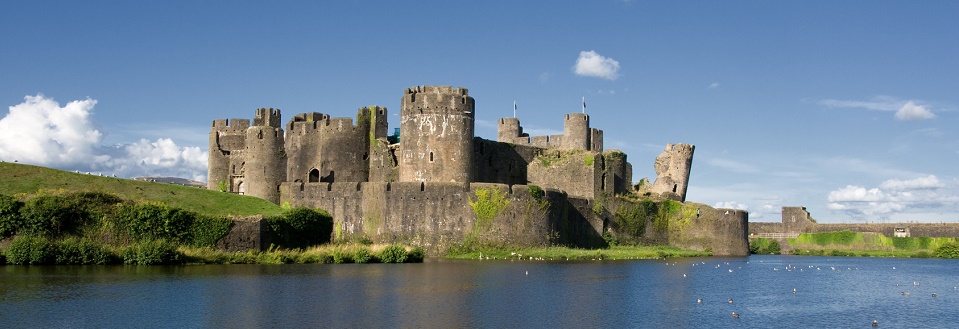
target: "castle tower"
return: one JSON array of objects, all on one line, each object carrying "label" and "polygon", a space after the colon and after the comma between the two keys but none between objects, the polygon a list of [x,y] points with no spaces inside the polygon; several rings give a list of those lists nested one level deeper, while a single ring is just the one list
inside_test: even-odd
[{"label": "castle tower", "polygon": [[401,101],[401,118],[400,131],[401,155],[399,161],[399,181],[406,182],[427,181],[468,183],[470,179],[474,129],[474,99],[469,96],[467,88],[454,88],[450,86],[420,86],[406,89]]},{"label": "castle tower", "polygon": [[232,191],[230,190],[234,168],[234,159],[241,157],[245,147],[245,134],[250,125],[249,119],[219,119],[213,121],[209,139],[208,180],[207,189],[216,190]]},{"label": "castle tower", "polygon": [[589,116],[583,113],[570,113],[565,116],[564,121],[564,132],[562,140],[562,148],[572,150],[590,150],[590,139]]},{"label": "castle tower", "polygon": [[246,130],[245,163],[241,181],[235,183],[235,191],[248,195],[255,196],[275,203],[279,203],[279,184],[286,180],[286,157],[284,147],[284,131],[280,127],[280,109],[263,108],[257,109],[253,125]]},{"label": "castle tower", "polygon": [[522,136],[522,127],[520,126],[520,122],[518,118],[500,118],[498,122],[498,135],[497,140],[498,142],[513,143],[516,138]]},{"label": "castle tower", "polygon": [[654,166],[657,177],[650,191],[662,195],[663,197],[680,201],[685,201],[686,194],[693,156],[695,146],[691,144],[667,144],[666,148],[656,159]]},{"label": "castle tower", "polygon": [[[378,124],[385,124],[385,108],[373,106],[358,108],[355,125],[352,118],[332,118],[325,114],[316,112],[296,114],[287,125],[286,149],[288,156],[285,178],[289,181],[298,181],[310,183],[322,182],[326,183],[343,182],[368,182],[370,150],[371,142],[376,141],[376,129],[370,129]],[[385,140],[386,129],[385,125],[378,130]],[[383,123],[377,123],[377,116],[382,117]]]}]

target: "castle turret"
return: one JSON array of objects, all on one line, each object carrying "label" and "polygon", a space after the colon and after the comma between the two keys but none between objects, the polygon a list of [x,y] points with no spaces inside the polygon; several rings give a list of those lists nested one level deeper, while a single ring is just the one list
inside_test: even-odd
[{"label": "castle turret", "polygon": [[520,122],[518,118],[500,118],[498,122],[498,134],[497,141],[499,142],[514,143],[514,140],[522,135],[522,127],[520,126]]},{"label": "castle turret", "polygon": [[565,116],[564,121],[564,133],[562,139],[562,148],[572,150],[590,150],[590,139],[589,116],[583,113],[570,113]]},{"label": "castle turret", "polygon": [[406,89],[401,101],[401,120],[400,129],[401,156],[399,162],[399,180],[405,182],[430,181],[468,183],[470,179],[471,156],[473,149],[474,119],[475,100],[469,96],[467,88],[454,88],[450,86],[421,86]]},{"label": "castle turret", "polygon": [[280,109],[262,108],[257,110],[253,125],[246,130],[245,164],[241,181],[236,183],[235,192],[258,197],[275,203],[279,203],[279,184],[286,180],[286,157],[284,147],[284,130],[279,127]]},{"label": "castle turret", "polygon": [[685,201],[686,193],[693,155],[695,146],[691,144],[667,144],[666,148],[656,159],[654,167],[657,174],[657,177],[650,191],[661,195],[666,198],[673,199],[680,201]]},{"label": "castle turret", "polygon": [[208,178],[207,188],[217,190],[230,191],[234,163],[234,159],[241,157],[245,147],[245,134],[250,125],[249,119],[219,119],[213,121],[209,139]]}]

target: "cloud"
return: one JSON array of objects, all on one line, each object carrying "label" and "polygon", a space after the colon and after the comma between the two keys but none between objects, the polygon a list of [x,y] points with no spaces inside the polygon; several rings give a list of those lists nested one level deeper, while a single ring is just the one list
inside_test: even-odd
[{"label": "cloud", "polygon": [[551,73],[547,72],[542,72],[538,77],[540,82],[544,83],[548,82],[551,78]]},{"label": "cloud", "polygon": [[894,214],[916,209],[940,208],[959,205],[959,197],[943,190],[945,184],[941,183],[935,175],[929,176],[906,180],[892,179],[884,181],[877,188],[868,188],[851,185],[829,192],[827,205],[828,209],[843,211],[855,217],[863,217],[871,219],[887,219]]},{"label": "cloud", "polygon": [[619,62],[611,58],[606,58],[591,50],[592,51],[581,51],[574,67],[574,73],[581,76],[602,78],[610,80],[616,80],[618,77],[618,71],[620,67]]},{"label": "cloud", "polygon": [[708,87],[708,89],[715,89],[719,87],[721,85],[717,82],[712,82]]},{"label": "cloud", "polygon": [[934,114],[923,106],[914,104],[914,102],[910,101],[905,104],[895,113],[895,117],[900,120],[923,120],[936,118]]},{"label": "cloud", "polygon": [[749,208],[747,204],[738,203],[734,201],[722,201],[724,202],[719,202],[715,203],[714,207],[717,208],[725,209],[729,209],[744,210],[748,211]]},{"label": "cloud", "polygon": [[205,181],[208,153],[199,147],[181,147],[169,138],[160,138],[152,142],[144,139],[132,144],[105,146],[101,145],[104,135],[92,119],[93,109],[98,101],[90,99],[70,102],[61,107],[59,103],[42,95],[26,96],[23,103],[9,107],[9,113],[0,120],[0,160],[15,161],[67,170],[113,174],[122,177],[130,177],[147,175],[180,177]]},{"label": "cloud", "polygon": [[894,117],[899,120],[923,120],[932,119],[936,117],[934,113],[925,105],[918,104],[914,101],[903,101],[892,97],[884,96],[879,96],[867,101],[826,99],[819,101],[819,104],[831,108],[859,108],[871,110],[895,112]]}]

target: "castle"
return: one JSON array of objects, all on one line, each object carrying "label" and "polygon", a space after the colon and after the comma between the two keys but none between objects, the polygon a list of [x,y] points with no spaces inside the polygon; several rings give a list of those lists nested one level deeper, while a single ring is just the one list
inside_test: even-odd
[{"label": "castle", "polygon": [[[652,184],[632,185],[632,166],[620,150],[603,150],[603,131],[590,127],[589,116],[584,113],[565,114],[563,135],[528,136],[517,118],[499,118],[496,142],[474,136],[475,102],[466,89],[447,86],[420,86],[406,89],[401,99],[399,135],[388,136],[387,108],[378,106],[359,108],[355,121],[351,118],[333,118],[321,112],[295,114],[283,128],[279,109],[257,108],[252,124],[248,119],[214,119],[210,135],[208,188],[254,196],[280,204],[326,209],[334,218],[334,239],[347,239],[360,236],[384,242],[405,241],[436,250],[472,236],[486,241],[524,245],[562,244],[588,246],[603,242],[603,233],[616,232],[615,215],[627,200],[616,196],[636,194],[685,202],[685,198],[694,147],[687,144],[670,144],[656,160],[657,180]],[[693,248],[709,248],[721,254],[741,254],[748,251],[745,239],[747,213],[727,210],[716,223],[704,225],[694,239]],[[491,194],[504,196],[498,206],[492,217],[479,213],[476,205]],[[704,221],[712,216],[703,204],[697,211],[696,221]],[[670,239],[668,233],[642,235],[663,241]],[[716,234],[710,225],[718,225],[723,233]]]}]

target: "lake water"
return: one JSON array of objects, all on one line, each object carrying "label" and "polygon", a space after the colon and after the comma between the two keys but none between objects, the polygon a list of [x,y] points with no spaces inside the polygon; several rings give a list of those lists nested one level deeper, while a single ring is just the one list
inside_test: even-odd
[{"label": "lake water", "polygon": [[[469,261],[429,260],[422,264],[269,265],[124,266],[0,266],[0,325],[7,328],[134,327],[194,328],[199,327],[256,328],[375,327],[542,327],[695,328],[710,327],[867,328],[876,319],[883,328],[959,328],[959,260],[777,256],[753,256],[746,258],[691,258],[660,260],[556,262],[540,261]],[[742,315],[733,319],[732,311]]]}]

